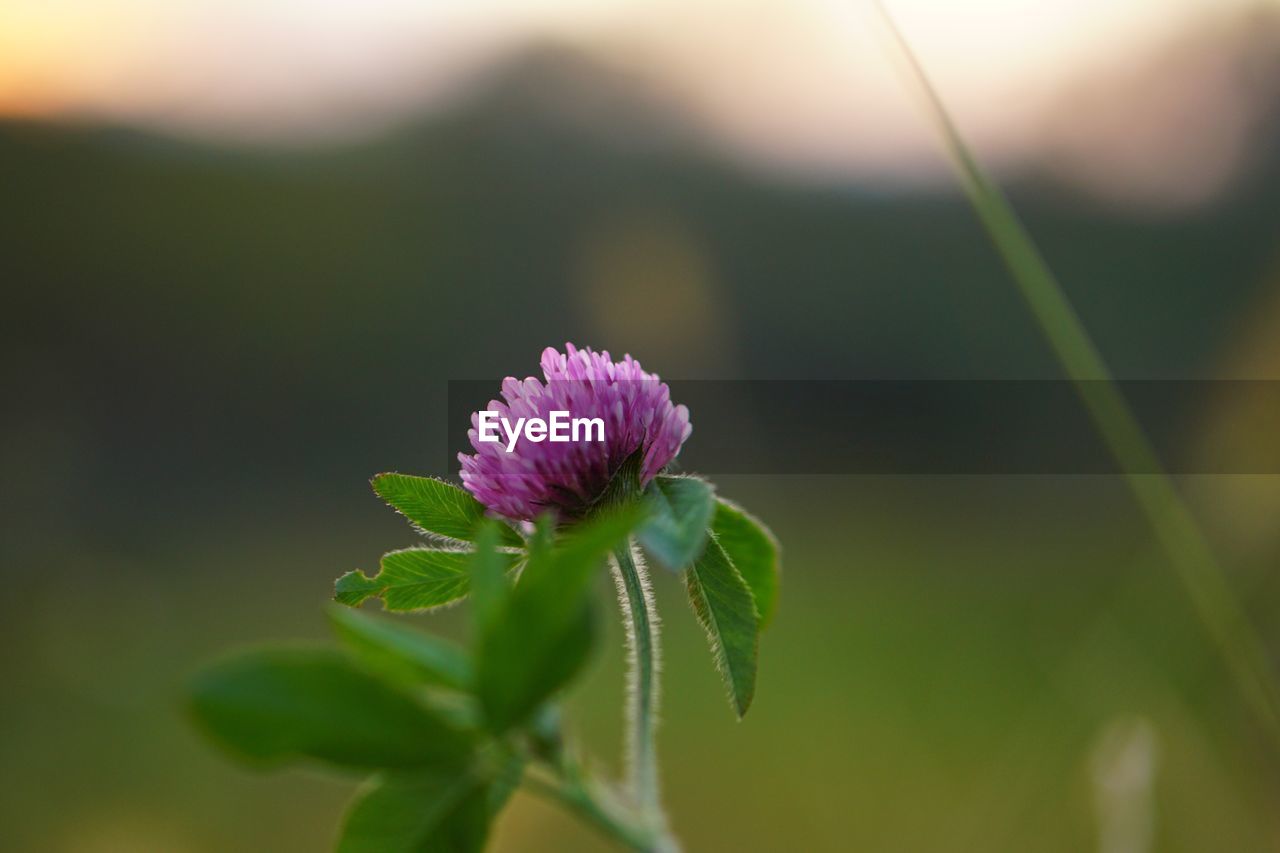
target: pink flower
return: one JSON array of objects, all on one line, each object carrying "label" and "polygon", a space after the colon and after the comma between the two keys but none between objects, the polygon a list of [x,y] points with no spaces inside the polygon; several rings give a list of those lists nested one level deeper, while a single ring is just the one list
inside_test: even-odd
[{"label": "pink flower", "polygon": [[507,441],[480,441],[479,413],[474,413],[468,435],[475,454],[459,454],[463,484],[477,499],[498,514],[514,520],[531,520],[549,509],[564,519],[581,516],[603,493],[624,462],[640,451],[639,485],[643,487],[676,457],[692,429],[687,408],[671,404],[669,387],[629,355],[614,363],[607,351],[599,353],[567,343],[565,355],[548,346],[540,360],[546,383],[531,376],[522,382],[508,376],[502,383],[502,400],[492,400],[487,409],[513,425],[519,418],[550,420],[552,412],[568,412],[570,418],[599,418],[603,423],[603,440],[553,441],[518,440],[509,453]]}]

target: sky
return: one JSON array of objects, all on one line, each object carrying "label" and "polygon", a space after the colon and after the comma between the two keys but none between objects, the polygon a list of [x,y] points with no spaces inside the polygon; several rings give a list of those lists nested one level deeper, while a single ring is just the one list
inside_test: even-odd
[{"label": "sky", "polygon": [[[577,47],[676,102],[732,155],[752,163],[805,176],[930,174],[942,161],[908,89],[904,86],[868,0],[347,0],[0,0],[0,115],[103,119],[215,139],[282,142],[323,140],[373,132],[457,96],[484,72],[529,43],[547,39]],[[1080,82],[1128,74],[1142,58],[1257,6],[1280,11],[1280,0],[885,0],[967,133],[996,164],[1014,162],[1044,147],[1043,130]]]}]

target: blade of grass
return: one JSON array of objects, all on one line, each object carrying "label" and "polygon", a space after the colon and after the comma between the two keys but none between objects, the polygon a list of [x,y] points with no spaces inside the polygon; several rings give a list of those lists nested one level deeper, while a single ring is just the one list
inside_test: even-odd
[{"label": "blade of grass", "polygon": [[924,69],[881,0],[872,1],[905,65],[908,78],[923,100],[926,112],[938,131],[970,201],[1067,376],[1072,381],[1097,430],[1117,462],[1133,494],[1191,600],[1195,610],[1218,648],[1244,697],[1276,745],[1280,749],[1280,692],[1264,645],[1232,589],[1199,524],[1166,471],[1075,310],[1001,190],[983,170],[962,137]]}]

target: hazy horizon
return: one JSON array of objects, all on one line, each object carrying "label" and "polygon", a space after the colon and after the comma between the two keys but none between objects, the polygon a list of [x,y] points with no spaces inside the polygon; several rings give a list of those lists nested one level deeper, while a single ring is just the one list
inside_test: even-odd
[{"label": "hazy horizon", "polygon": [[[157,3],[151,0],[46,4],[12,1],[0,9],[0,116],[122,124],[219,144],[315,145],[372,138],[418,117],[446,111],[534,49],[551,45],[583,56],[679,116],[700,138],[750,168],[803,179],[911,183],[946,178],[946,165],[908,90],[903,86],[869,3],[711,4],[540,2],[306,4],[282,0],[260,4]],[[1130,0],[1126,2],[991,0],[958,6],[920,0],[900,0],[889,5],[979,152],[999,169],[1049,159],[1068,180],[1116,200],[1176,206],[1205,200],[1237,173],[1258,144],[1251,136],[1275,99],[1280,6],[1275,0]]]}]

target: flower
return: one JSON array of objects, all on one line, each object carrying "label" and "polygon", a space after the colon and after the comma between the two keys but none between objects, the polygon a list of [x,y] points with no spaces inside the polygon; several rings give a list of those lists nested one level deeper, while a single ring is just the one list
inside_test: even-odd
[{"label": "flower", "polygon": [[583,515],[604,492],[625,461],[639,454],[639,484],[642,488],[676,457],[692,429],[687,407],[672,405],[669,387],[629,355],[615,363],[607,351],[598,352],[566,343],[564,355],[549,346],[540,358],[546,384],[531,376],[523,381],[508,376],[501,384],[502,400],[490,401],[488,409],[513,423],[519,418],[549,418],[552,412],[568,411],[573,418],[600,418],[604,424],[602,441],[518,441],[510,452],[505,442],[479,441],[479,412],[473,414],[468,436],[475,454],[459,453],[463,486],[493,512],[514,520],[527,521],[549,510],[567,519]]}]

